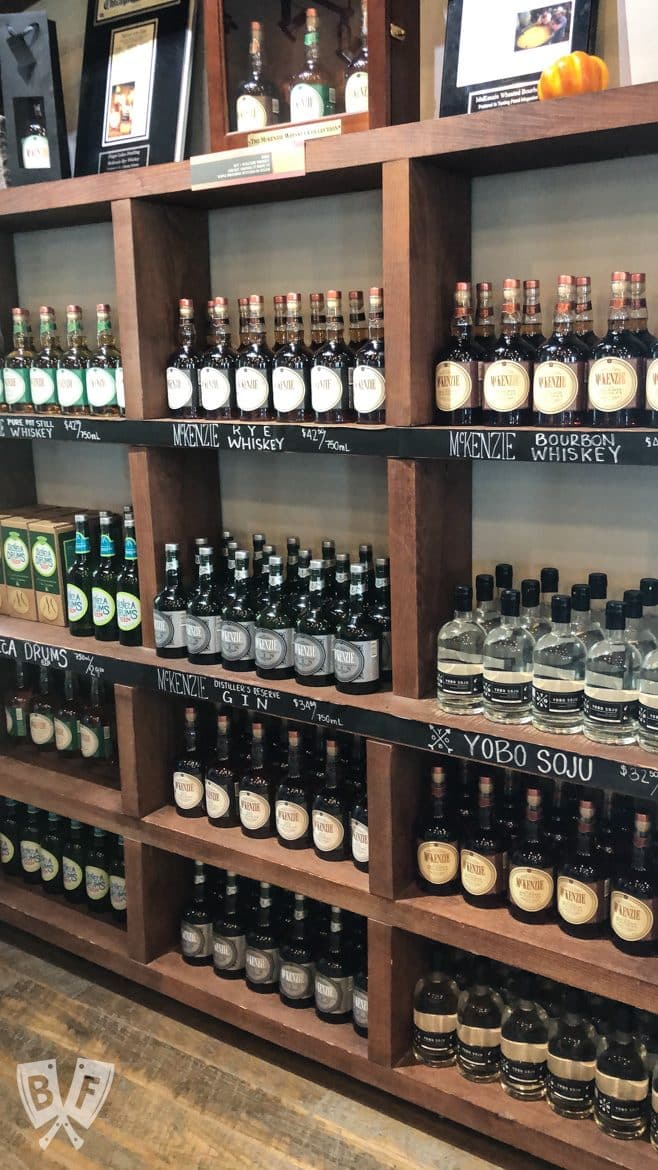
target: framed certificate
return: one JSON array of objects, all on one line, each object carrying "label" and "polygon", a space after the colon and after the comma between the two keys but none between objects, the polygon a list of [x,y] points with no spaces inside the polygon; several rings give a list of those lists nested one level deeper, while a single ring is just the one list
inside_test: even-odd
[{"label": "framed certificate", "polygon": [[75,171],[76,175],[111,171],[180,160],[184,157],[191,75],[196,0],[89,0],[85,40]]}]

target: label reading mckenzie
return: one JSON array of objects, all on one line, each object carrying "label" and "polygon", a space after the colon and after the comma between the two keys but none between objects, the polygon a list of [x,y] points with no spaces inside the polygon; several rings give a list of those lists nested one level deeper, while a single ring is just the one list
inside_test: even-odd
[{"label": "label reading mckenzie", "polygon": [[585,361],[572,363],[548,361],[535,365],[533,388],[533,407],[535,412],[550,416],[583,409],[586,365]]},{"label": "label reading mckenzie", "polygon": [[483,391],[485,409],[503,414],[529,408],[530,402],[530,363],[506,359],[496,361],[485,365]]},{"label": "label reading mckenzie", "polygon": [[479,375],[479,365],[477,361],[464,362],[444,361],[437,365],[435,373],[435,400],[438,410],[442,412],[451,412],[462,409],[474,409],[479,408],[481,401]]},{"label": "label reading mckenzie", "polygon": [[380,648],[379,639],[356,641],[348,641],[337,637],[334,647],[334,670],[337,684],[357,684],[375,682],[380,678]]}]

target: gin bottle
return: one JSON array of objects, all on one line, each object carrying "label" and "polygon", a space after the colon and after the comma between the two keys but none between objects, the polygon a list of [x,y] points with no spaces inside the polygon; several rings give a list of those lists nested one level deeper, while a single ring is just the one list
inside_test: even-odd
[{"label": "gin bottle", "polygon": [[540,730],[569,734],[579,732],[582,727],[584,695],[584,685],[587,651],[583,642],[571,632],[571,602],[567,596],[555,595],[552,602],[552,630],[537,641],[533,655],[532,716],[533,725]]},{"label": "gin bottle", "polygon": [[439,705],[443,710],[473,714],[482,710],[482,683],[483,675],[482,658],[485,635],[484,628],[475,620],[472,610],[472,587],[461,585],[455,589],[454,608],[454,618],[442,626],[437,639],[437,694]]},{"label": "gin bottle", "polygon": [[588,653],[586,668],[584,712],[584,732],[587,737],[599,743],[626,744],[634,743],[637,738],[637,728],[640,658],[639,652],[628,640],[623,602],[609,601],[606,607],[606,635]]},{"label": "gin bottle", "polygon": [[571,595],[571,630],[584,644],[587,651],[604,637],[603,631],[598,623],[593,625],[590,609],[590,588],[588,584],[580,583],[572,586]]},{"label": "gin bottle", "polygon": [[534,638],[521,622],[519,614],[520,596],[518,590],[508,589],[503,591],[501,601],[501,625],[490,631],[485,640],[483,650],[484,679],[483,684],[483,707],[485,715],[493,721],[507,723],[528,723],[532,718],[531,705],[532,662],[534,647]]},{"label": "gin bottle", "polygon": [[555,891],[555,862],[551,843],[542,832],[542,796],[539,789],[530,788],[527,793],[526,821],[523,836],[515,843],[510,855],[509,888],[510,912],[517,920],[533,924],[543,924],[552,920]]}]

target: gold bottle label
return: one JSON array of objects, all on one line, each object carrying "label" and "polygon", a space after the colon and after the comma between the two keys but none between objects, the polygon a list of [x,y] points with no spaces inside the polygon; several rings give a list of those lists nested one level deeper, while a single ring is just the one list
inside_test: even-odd
[{"label": "gold bottle label", "polygon": [[602,921],[606,918],[607,901],[609,894],[609,882],[603,881],[592,883],[583,883],[572,877],[560,876],[557,883],[557,906],[561,919],[573,925],[582,925]]},{"label": "gold bottle label", "polygon": [[459,868],[459,853],[456,843],[425,841],[419,844],[417,853],[418,867],[423,878],[433,885],[441,885],[452,881],[457,875]]},{"label": "gold bottle label", "polygon": [[648,409],[658,410],[658,358],[648,362],[646,374],[646,404]]},{"label": "gold bottle label", "polygon": [[554,1076],[567,1081],[589,1082],[595,1079],[596,1061],[579,1061],[560,1057],[552,1054],[549,1048],[547,1059],[548,1071]]},{"label": "gold bottle label", "polygon": [[509,877],[509,890],[510,898],[514,905],[527,912],[538,913],[548,908],[552,902],[554,890],[554,879],[551,871],[530,867],[516,866],[511,869]]},{"label": "gold bottle label", "polygon": [[515,1041],[502,1035],[501,1040],[501,1054],[509,1061],[534,1064],[542,1064],[547,1061],[548,1049],[548,1042],[542,1043],[532,1043]]},{"label": "gold bottle label", "polygon": [[638,389],[639,385],[638,372],[639,359],[627,359],[612,357],[606,357],[590,362],[588,380],[588,398],[590,407],[605,412],[612,412],[638,405]]},{"label": "gold bottle label", "polygon": [[611,900],[611,910],[610,919],[612,928],[615,934],[622,939],[629,942],[638,942],[655,938],[657,934],[656,929],[656,915],[658,899],[640,900],[623,891],[613,890]]},{"label": "gold bottle label", "polygon": [[414,1010],[414,1023],[415,1027],[422,1031],[438,1034],[448,1034],[457,1030],[457,1014],[442,1015]]},{"label": "gold bottle label", "polygon": [[595,1082],[598,1090],[607,1096],[624,1101],[642,1102],[649,1096],[649,1077],[639,1081],[634,1081],[608,1075],[597,1069],[595,1073]]},{"label": "gold bottle label", "polygon": [[475,361],[467,363],[462,363],[451,361],[444,361],[437,365],[435,373],[435,397],[436,405],[439,411],[449,412],[466,407],[478,407],[479,403],[478,363]]},{"label": "gold bottle label", "polygon": [[483,391],[485,407],[500,413],[505,413],[529,407],[530,386],[529,363],[509,360],[499,360],[485,366]]},{"label": "gold bottle label", "polygon": [[501,1042],[501,1028],[482,1028],[468,1025],[458,1022],[457,1027],[457,1034],[460,1041],[464,1044],[473,1047],[491,1048],[500,1046]]},{"label": "gold bottle label", "polygon": [[461,878],[464,889],[473,896],[485,896],[490,894],[503,892],[506,888],[507,876],[507,853],[501,853],[489,856],[482,855],[474,851],[463,848],[461,852]]},{"label": "gold bottle label", "polygon": [[584,381],[584,362],[568,363],[556,361],[548,361],[537,365],[534,372],[533,391],[533,407],[535,411],[545,414],[552,415],[582,408],[581,391]]},{"label": "gold bottle label", "polygon": [[175,771],[173,777],[174,796],[176,805],[183,810],[190,810],[196,808],[203,802],[204,794],[204,786],[202,780],[197,776],[180,771]]}]

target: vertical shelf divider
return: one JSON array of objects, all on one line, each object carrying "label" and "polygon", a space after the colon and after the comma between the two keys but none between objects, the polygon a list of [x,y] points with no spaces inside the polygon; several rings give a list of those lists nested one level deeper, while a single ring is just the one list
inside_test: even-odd
[{"label": "vertical shelf divider", "polygon": [[413,888],[416,873],[415,862],[414,825],[421,799],[425,773],[423,754],[416,750],[368,740],[368,815],[375,832],[371,834],[369,881],[370,894],[393,901],[403,897]]},{"label": "vertical shelf divider", "polygon": [[178,939],[180,915],[190,888],[190,864],[186,859],[133,840],[125,839],[125,854],[126,886],[128,910],[127,932],[130,957],[142,963],[148,963],[170,949]]},{"label": "vertical shelf divider", "polygon": [[171,701],[159,694],[121,685],[114,685],[120,768],[122,803],[124,814],[140,819],[167,803],[171,797],[170,764],[175,752],[176,724],[172,716]]}]

